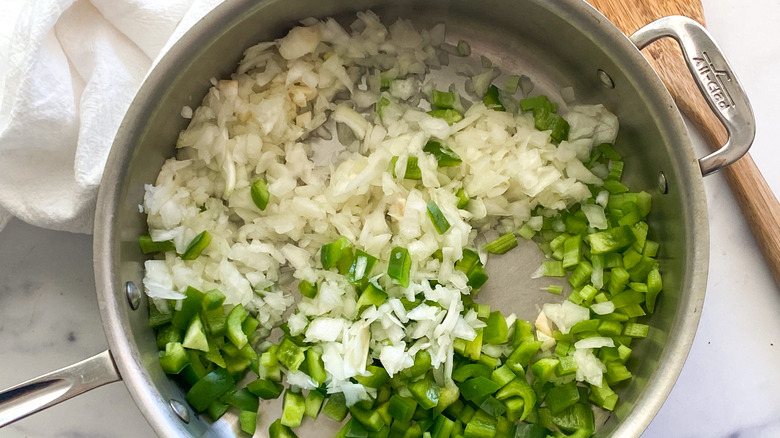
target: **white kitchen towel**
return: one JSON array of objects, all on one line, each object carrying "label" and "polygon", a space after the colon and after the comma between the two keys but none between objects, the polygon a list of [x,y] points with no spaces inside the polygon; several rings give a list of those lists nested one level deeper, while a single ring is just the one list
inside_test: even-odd
[{"label": "white kitchen towel", "polygon": [[60,230],[87,233],[91,231],[98,186],[113,138],[130,103],[155,60],[190,27],[222,0],[29,0],[20,10],[7,46],[5,76],[0,105],[0,231],[13,215],[33,225]]}]

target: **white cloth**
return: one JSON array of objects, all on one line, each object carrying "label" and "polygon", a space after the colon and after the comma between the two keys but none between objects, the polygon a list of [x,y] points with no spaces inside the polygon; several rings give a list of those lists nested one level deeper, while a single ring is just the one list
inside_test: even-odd
[{"label": "white cloth", "polygon": [[222,0],[28,0],[19,10],[11,36],[0,40],[6,46],[6,65],[0,71],[2,90],[0,106],[0,231],[12,216],[41,227],[85,233],[91,232],[98,186],[113,138],[129,105],[154,61],[189,28]]}]

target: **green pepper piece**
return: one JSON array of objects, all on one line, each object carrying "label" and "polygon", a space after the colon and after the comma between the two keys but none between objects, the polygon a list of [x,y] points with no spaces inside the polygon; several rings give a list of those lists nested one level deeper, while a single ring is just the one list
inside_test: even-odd
[{"label": "green pepper piece", "polygon": [[622,250],[631,245],[636,241],[636,237],[630,226],[621,226],[603,231],[591,234],[585,239],[589,242],[592,254],[600,254]]},{"label": "green pepper piece", "polygon": [[275,382],[269,379],[258,378],[258,379],[246,385],[246,389],[257,396],[266,400],[279,398],[284,388],[281,384]]},{"label": "green pepper piece", "polygon": [[324,367],[324,364],[321,358],[321,354],[314,349],[311,348],[306,351],[306,362],[308,374],[312,379],[320,385],[324,383],[327,377]]},{"label": "green pepper piece", "polygon": [[159,352],[159,358],[160,364],[164,372],[168,374],[178,374],[190,363],[190,359],[182,344],[178,342],[171,342],[165,345],[165,350]]},{"label": "green pepper piece", "polygon": [[516,375],[511,369],[508,365],[505,364],[500,367],[492,371],[490,377],[492,381],[499,385],[499,387],[503,387],[514,379]]},{"label": "green pepper piece", "polygon": [[462,163],[462,159],[453,151],[449,147],[437,140],[429,140],[423,148],[423,151],[432,155],[437,159],[437,167],[441,168],[458,166]]},{"label": "green pepper piece", "polygon": [[556,369],[556,376],[564,376],[576,373],[578,367],[577,363],[572,356],[564,356],[560,358],[560,361]]},{"label": "green pepper piece", "polygon": [[605,381],[600,387],[593,385],[590,386],[591,391],[589,397],[590,401],[604,409],[612,411],[615,407],[618,400],[618,396]]},{"label": "green pepper piece", "polygon": [[260,365],[265,371],[266,377],[277,382],[281,382],[281,370],[279,362],[276,356],[279,346],[277,345],[272,345],[269,349],[260,355]]},{"label": "green pepper piece", "polygon": [[172,321],[173,313],[169,312],[165,313],[160,312],[154,302],[150,302],[149,309],[149,326],[152,328],[157,328],[171,322]]},{"label": "green pepper piece", "polygon": [[247,317],[248,313],[241,304],[238,304],[228,313],[226,325],[227,325],[227,338],[239,349],[244,347],[248,343],[248,339],[243,330],[242,324]]},{"label": "green pepper piece", "polygon": [[292,372],[297,372],[299,368],[305,359],[305,352],[308,348],[299,346],[290,338],[285,335],[276,352],[276,358]]},{"label": "green pepper piece", "polygon": [[220,401],[237,408],[240,410],[257,412],[259,405],[258,397],[247,388],[242,388],[232,392],[230,392],[220,397]]},{"label": "green pepper piece", "polygon": [[503,105],[500,100],[499,91],[498,87],[494,85],[490,85],[483,99],[483,102],[487,108],[492,109],[498,111],[507,111]]},{"label": "green pepper piece", "polygon": [[412,366],[402,371],[403,376],[409,379],[413,379],[419,376],[424,375],[427,371],[431,369],[431,357],[428,351],[423,350],[419,350],[415,355],[414,362]]},{"label": "green pepper piece", "polygon": [[166,324],[157,330],[156,341],[158,349],[164,349],[168,343],[172,342],[176,342],[181,343],[183,339],[183,333],[178,329],[174,327],[170,324]]},{"label": "green pepper piece", "polygon": [[455,422],[443,415],[439,415],[435,418],[430,430],[431,438],[449,438],[451,435],[455,425]]},{"label": "green pepper piece", "polygon": [[628,336],[634,338],[642,338],[647,336],[649,330],[649,326],[645,324],[630,322],[625,325],[623,332],[623,335]]},{"label": "green pepper piece", "polygon": [[356,250],[353,262],[349,270],[347,277],[348,281],[353,284],[360,284],[369,277],[373,268],[377,261],[377,258],[361,250]]},{"label": "green pepper piece", "polygon": [[409,383],[407,386],[410,392],[419,405],[424,409],[428,410],[437,406],[441,389],[433,380],[430,376],[426,376],[426,377],[417,381]]},{"label": "green pepper piece", "polygon": [[588,437],[593,433],[594,427],[594,421],[592,409],[588,405],[581,403],[577,403],[557,414],[551,414],[553,423],[559,428],[565,432],[577,435],[569,435],[570,437],[574,436],[581,437]]},{"label": "green pepper piece", "polygon": [[554,416],[578,402],[580,397],[576,382],[570,382],[560,386],[553,387],[547,394],[544,400],[546,405]]},{"label": "green pepper piece", "polygon": [[452,125],[462,120],[463,116],[457,111],[453,109],[433,109],[426,113],[436,118],[442,119],[446,121],[448,125]]},{"label": "green pepper piece", "polygon": [[381,367],[373,365],[368,365],[365,370],[371,374],[368,376],[364,376],[358,375],[354,377],[356,381],[364,386],[371,388],[379,388],[381,387],[390,380],[390,377],[385,369]]},{"label": "green pepper piece", "polygon": [[209,405],[225,393],[236,390],[236,386],[232,377],[226,369],[218,368],[196,382],[189,391],[186,396],[186,400],[196,411],[201,412],[208,408]]},{"label": "green pepper piece", "polygon": [[647,289],[648,289],[645,303],[648,311],[653,313],[655,309],[655,305],[657,298],[663,287],[661,274],[657,268],[653,268],[648,274],[647,279]]},{"label": "green pepper piece", "polygon": [[439,399],[438,403],[436,407],[433,411],[433,415],[435,416],[440,414],[451,405],[459,400],[460,393],[459,388],[453,384],[449,384],[441,388],[439,395]]},{"label": "green pepper piece", "polygon": [[489,414],[479,409],[473,416],[466,426],[464,433],[464,438],[494,438],[496,433],[497,419]]},{"label": "green pepper piece", "polygon": [[408,156],[404,175],[404,179],[413,180],[422,180],[422,172],[418,164],[418,160],[419,160],[417,156]]},{"label": "green pepper piece", "polygon": [[185,292],[185,297],[182,302],[179,310],[174,312],[171,322],[173,326],[180,330],[186,330],[192,320],[192,317],[196,315],[201,308],[203,297],[203,293],[192,287],[188,287]]},{"label": "green pepper piece", "polygon": [[487,326],[483,329],[483,339],[485,343],[495,345],[505,344],[508,340],[508,327],[505,319],[499,311],[491,312],[486,322]]},{"label": "green pepper piece", "polygon": [[224,302],[226,297],[222,292],[217,289],[214,289],[209,291],[204,294],[202,302],[202,306],[203,310],[207,311],[211,311],[220,308]]},{"label": "green pepper piece", "polygon": [[469,202],[469,198],[467,194],[463,188],[461,188],[456,192],[456,196],[458,200],[456,207],[459,209],[464,209],[468,206]]},{"label": "green pepper piece", "polygon": [[539,109],[543,108],[551,112],[557,112],[557,107],[555,103],[550,102],[547,96],[543,95],[539,95],[537,96],[521,99],[519,103],[522,111],[533,111],[535,112]]},{"label": "green pepper piece", "polygon": [[226,334],[227,326],[227,316],[224,307],[220,307],[213,310],[207,311],[201,310],[200,315],[207,333],[211,336],[216,338],[224,336]]},{"label": "green pepper piece", "polygon": [[141,249],[144,254],[148,254],[160,252],[175,251],[175,246],[173,240],[159,241],[157,242],[152,240],[152,238],[148,235],[143,235],[139,237],[139,245]]},{"label": "green pepper piece", "polygon": [[555,358],[542,358],[537,361],[531,365],[531,370],[536,379],[543,384],[548,382],[553,375],[559,363],[559,359]]},{"label": "green pepper piece", "polygon": [[302,296],[313,299],[317,296],[318,291],[318,287],[316,283],[313,284],[307,281],[303,280],[298,283],[298,289]]},{"label": "green pepper piece", "polygon": [[363,409],[360,408],[356,405],[349,408],[349,411],[353,419],[354,419],[361,423],[367,430],[376,432],[386,425],[382,417],[377,410]]},{"label": "green pepper piece", "polygon": [[209,406],[206,411],[206,412],[212,420],[212,421],[216,421],[229,409],[228,405],[219,401],[213,401]]},{"label": "green pepper piece", "polygon": [[432,92],[432,104],[438,108],[449,109],[453,109],[457,98],[456,94],[451,92],[447,92],[441,91],[434,89]]},{"label": "green pepper piece", "polygon": [[526,423],[522,423],[517,426],[515,433],[515,438],[544,438],[550,435],[549,431],[542,425],[537,423],[533,424]]},{"label": "green pepper piece", "polygon": [[184,252],[181,257],[182,260],[193,260],[197,258],[202,252],[211,242],[211,235],[207,231],[203,231],[194,238],[188,246]]},{"label": "green pepper piece", "polygon": [[281,424],[290,427],[297,427],[301,424],[305,410],[305,401],[303,397],[300,393],[293,392],[288,389],[285,393],[284,397],[283,408],[281,419]]},{"label": "green pepper piece", "polygon": [[296,434],[288,427],[281,424],[281,419],[277,419],[270,425],[269,430],[269,438],[298,438]]},{"label": "green pepper piece", "polygon": [[207,352],[209,351],[208,341],[206,336],[204,327],[199,315],[195,314],[193,317],[186,331],[182,345],[187,348]]},{"label": "green pepper piece", "polygon": [[654,269],[657,263],[655,259],[643,255],[639,261],[636,265],[628,269],[629,277],[630,281],[639,282],[645,281],[650,271]]},{"label": "green pepper piece", "polygon": [[483,342],[483,329],[481,328],[476,330],[478,335],[471,341],[466,342],[465,347],[462,352],[458,351],[462,355],[475,361],[479,361],[480,359]]},{"label": "green pepper piece", "polygon": [[388,264],[387,273],[389,277],[395,280],[403,287],[408,287],[410,282],[411,263],[412,261],[408,249],[401,247],[394,247],[391,251],[389,263]]},{"label": "green pepper piece", "polygon": [[256,432],[257,420],[257,411],[253,411],[241,410],[239,414],[239,421],[240,429],[244,432],[252,435]]},{"label": "green pepper piece", "polygon": [[537,397],[535,392],[525,379],[525,376],[519,376],[507,384],[498,391],[495,396],[497,400],[505,400],[514,397],[521,397],[524,402],[524,406],[522,415],[519,419],[520,422],[525,419],[529,415],[536,405]]},{"label": "green pepper piece", "polygon": [[551,130],[550,136],[553,141],[557,143],[568,139],[568,137],[570,126],[566,120],[558,114],[551,112],[546,108],[541,108],[537,109],[534,109],[534,117],[535,127],[541,131]]},{"label": "green pepper piece", "polygon": [[486,396],[495,393],[501,387],[487,377],[478,376],[469,379],[458,385],[463,398],[470,401],[474,401],[479,400]]},{"label": "green pepper piece", "polygon": [[435,202],[431,200],[427,205],[427,211],[428,215],[432,222],[438,234],[443,234],[450,228],[450,224]]},{"label": "green pepper piece", "polygon": [[502,415],[506,412],[507,408],[504,404],[496,399],[492,396],[487,396],[479,405],[480,409],[489,414],[495,417]]},{"label": "green pepper piece", "polygon": [[396,420],[403,423],[409,423],[411,420],[417,406],[417,402],[412,399],[393,394],[389,401],[388,413]]},{"label": "green pepper piece", "polygon": [[310,390],[305,399],[305,415],[311,418],[316,419],[318,416],[321,408],[325,399],[325,395],[321,392],[317,390]]},{"label": "green pepper piece", "polygon": [[521,342],[526,341],[534,341],[535,339],[533,332],[534,330],[533,324],[528,321],[518,319],[515,321],[514,328],[514,332],[512,340],[512,346],[516,348]]},{"label": "green pepper piece", "polygon": [[355,254],[351,247],[346,247],[343,251],[341,256],[337,263],[337,268],[338,272],[342,275],[347,275],[354,264]]},{"label": "green pepper piece", "polygon": [[335,421],[340,422],[344,420],[348,412],[348,409],[346,405],[346,400],[344,394],[339,392],[330,395],[325,405],[322,410],[322,413]]},{"label": "green pepper piece", "polygon": [[360,313],[366,308],[372,306],[372,305],[378,307],[385,302],[388,296],[375,282],[369,282],[363,290],[357,302],[358,310]]},{"label": "green pepper piece", "polygon": [[531,360],[541,347],[543,343],[542,341],[528,340],[530,341],[522,341],[513,351],[507,359],[505,364],[514,372],[517,374],[524,373],[524,369],[529,365]]},{"label": "green pepper piece", "polygon": [[454,370],[452,374],[452,379],[457,382],[463,382],[468,379],[474,377],[480,376],[485,377],[489,377],[492,371],[489,367],[483,364],[477,363],[467,363],[469,364],[462,365]]},{"label": "green pepper piece", "polygon": [[507,410],[506,415],[509,420],[514,422],[519,420],[522,416],[524,410],[524,406],[525,402],[521,397],[513,397],[503,400]]},{"label": "green pepper piece", "polygon": [[323,269],[329,269],[337,265],[342,256],[344,249],[349,247],[349,241],[344,237],[340,237],[339,239],[333,242],[323,245],[321,251],[321,256],[320,256]]},{"label": "green pepper piece", "polygon": [[369,431],[358,421],[354,418],[350,418],[335,436],[335,438],[369,438]]},{"label": "green pepper piece", "polygon": [[630,278],[628,271],[621,267],[617,268],[613,268],[610,273],[610,278],[607,284],[607,289],[611,294],[615,295],[623,291],[629,282]]},{"label": "green pepper piece", "polygon": [[505,234],[494,240],[484,245],[483,248],[487,251],[494,254],[504,254],[517,246],[518,244],[517,238],[514,233],[510,233]]},{"label": "green pepper piece", "polygon": [[[251,337],[255,332],[259,326],[260,322],[255,318],[250,315],[249,314],[241,325],[242,330],[247,337]],[[244,348],[246,347],[241,347]]]},{"label": "green pepper piece", "polygon": [[267,185],[264,179],[259,178],[252,183],[250,190],[250,194],[254,204],[263,212],[267,206],[270,196],[269,190]]},{"label": "green pepper piece", "polygon": [[564,251],[562,263],[564,268],[569,268],[579,264],[582,260],[582,236],[578,234],[569,237],[565,240],[563,245]]}]

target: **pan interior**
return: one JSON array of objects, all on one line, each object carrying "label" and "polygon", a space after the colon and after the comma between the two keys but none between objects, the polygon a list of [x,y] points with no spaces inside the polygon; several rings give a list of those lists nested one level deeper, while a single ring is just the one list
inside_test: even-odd
[{"label": "pan interior", "polygon": [[[143,200],[144,184],[153,183],[165,158],[173,156],[176,137],[188,122],[179,115],[183,106],[197,107],[210,85],[210,77],[226,78],[236,67],[243,50],[256,43],[280,37],[304,17],[336,17],[347,27],[358,10],[372,9],[388,25],[399,17],[411,19],[418,28],[446,22],[448,43],[467,40],[474,53],[485,55],[505,73],[528,75],[535,85],[534,93],[545,93],[560,102],[560,88],[573,87],[578,103],[602,103],[622,121],[616,147],[625,159],[625,183],[634,190],[645,190],[653,195],[653,208],[649,221],[661,248],[658,258],[664,275],[664,291],[655,314],[647,320],[652,327],[649,337],[633,346],[637,352],[629,366],[635,376],[628,385],[616,387],[622,398],[617,411],[605,418],[597,436],[639,436],[660,407],[678,375],[693,339],[706,282],[708,240],[706,209],[700,175],[682,120],[666,90],[635,48],[606,19],[579,0],[548,2],[540,0],[490,1],[445,0],[384,2],[369,0],[346,3],[337,1],[272,0],[263,2],[241,1],[222,5],[197,25],[164,57],[146,81],[123,122],[109,158],[99,198],[95,242],[96,274],[104,323],[118,367],[140,409],[160,436],[235,436],[237,418],[228,414],[213,426],[190,410],[190,423],[182,422],[170,408],[170,400],[185,401],[181,389],[159,369],[154,332],[149,327],[145,301],[137,312],[130,309],[124,296],[124,282],[142,283],[144,259],[136,240],[146,230],[145,217],[137,211]],[[551,299],[538,288],[550,285],[550,279],[530,280],[530,275],[541,263],[542,253],[529,243],[507,255],[492,258],[487,264],[491,279],[479,300],[527,319],[535,317],[542,303]],[[299,436],[334,435],[338,426],[327,419],[301,428]],[[259,436],[267,435],[267,425],[280,415],[279,401],[261,407]],[[664,173],[670,189],[666,195],[657,190],[659,171]],[[598,70],[610,75],[614,88],[603,86]]]}]

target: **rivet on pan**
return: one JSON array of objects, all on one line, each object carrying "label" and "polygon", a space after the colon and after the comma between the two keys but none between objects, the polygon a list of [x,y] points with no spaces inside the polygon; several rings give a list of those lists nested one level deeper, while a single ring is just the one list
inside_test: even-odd
[{"label": "rivet on pan", "polygon": [[661,194],[665,194],[668,193],[668,185],[667,180],[664,173],[663,172],[659,172],[658,181],[658,187]]},{"label": "rivet on pan", "polygon": [[609,74],[604,71],[600,69],[597,70],[597,75],[599,80],[605,88],[614,89],[615,85],[612,79]]},{"label": "rivet on pan", "polygon": [[141,300],[141,295],[139,290],[137,286],[131,280],[125,283],[126,295],[129,303],[132,310],[136,310],[139,308]]},{"label": "rivet on pan", "polygon": [[177,400],[172,399],[168,402],[170,406],[173,411],[184,423],[189,424],[190,420],[190,415],[189,411],[185,405]]}]

